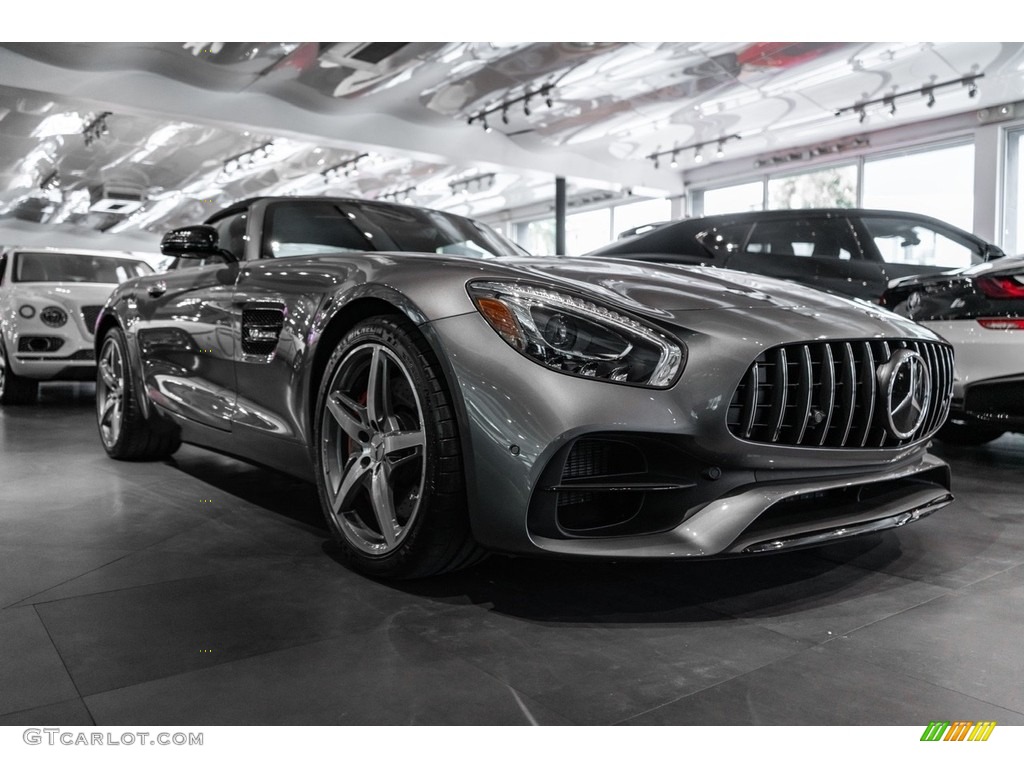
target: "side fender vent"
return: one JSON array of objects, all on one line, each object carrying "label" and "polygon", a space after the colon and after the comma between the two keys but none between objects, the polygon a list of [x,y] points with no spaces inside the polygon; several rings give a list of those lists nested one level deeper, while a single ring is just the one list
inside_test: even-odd
[{"label": "side fender vent", "polygon": [[252,307],[243,309],[242,316],[242,351],[245,356],[252,358],[258,358],[260,362],[270,362],[274,354],[283,328],[284,318],[284,311],[282,307]]}]

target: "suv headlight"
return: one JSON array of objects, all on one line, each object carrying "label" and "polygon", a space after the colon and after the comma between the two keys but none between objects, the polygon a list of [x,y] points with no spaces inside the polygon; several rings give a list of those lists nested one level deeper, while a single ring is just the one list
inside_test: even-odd
[{"label": "suv headlight", "polygon": [[665,389],[672,385],[685,364],[685,347],[656,330],[632,318],[590,301],[537,286],[497,282],[475,282],[468,285],[470,295],[481,314],[504,341],[532,360],[565,374]]},{"label": "suv headlight", "polygon": [[56,328],[65,325],[68,319],[68,316],[65,310],[56,306],[47,306],[40,312],[40,319],[48,326]]}]

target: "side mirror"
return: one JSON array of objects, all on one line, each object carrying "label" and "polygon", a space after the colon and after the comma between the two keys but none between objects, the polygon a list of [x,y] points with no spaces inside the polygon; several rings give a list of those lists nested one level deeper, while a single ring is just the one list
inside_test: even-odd
[{"label": "side mirror", "polygon": [[220,256],[231,261],[235,260],[230,253],[219,248],[219,236],[217,231],[214,227],[206,225],[195,225],[175,229],[170,231],[162,237],[160,249],[162,254],[180,258],[202,258],[212,256]]}]

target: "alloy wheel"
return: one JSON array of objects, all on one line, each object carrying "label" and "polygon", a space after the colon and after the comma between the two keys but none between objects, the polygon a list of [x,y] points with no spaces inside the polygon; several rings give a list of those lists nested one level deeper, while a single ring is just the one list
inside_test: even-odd
[{"label": "alloy wheel", "polygon": [[368,342],[353,348],[339,363],[326,393],[321,426],[321,464],[330,507],[331,520],[349,544],[365,554],[383,556],[395,551],[408,536],[420,510],[426,474],[426,439],[421,398],[407,368],[391,348],[376,342]]},{"label": "alloy wheel", "polygon": [[98,366],[96,401],[99,426],[102,440],[107,447],[112,447],[117,441],[122,430],[124,406],[125,378],[126,374],[123,354],[114,337],[110,335],[103,345]]}]

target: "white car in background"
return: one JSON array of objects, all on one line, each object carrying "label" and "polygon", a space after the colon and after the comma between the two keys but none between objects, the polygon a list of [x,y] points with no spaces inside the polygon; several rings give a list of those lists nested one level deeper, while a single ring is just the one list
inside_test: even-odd
[{"label": "white car in background", "polygon": [[949,419],[937,436],[944,441],[966,445],[978,445],[991,441],[1006,432],[1024,432],[1024,255],[980,264],[961,271],[937,275],[923,275],[892,281],[882,300],[882,304],[928,327],[953,345],[955,356],[955,378]]},{"label": "white car in background", "polygon": [[94,380],[96,368],[93,333],[96,319],[108,296],[118,284],[132,278],[153,273],[153,268],[142,259],[129,254],[89,251],[75,251],[41,248],[9,248],[0,253],[0,406],[35,402],[39,381],[70,380]]}]

